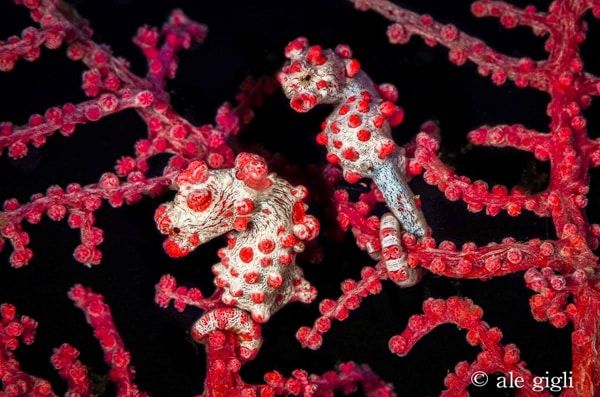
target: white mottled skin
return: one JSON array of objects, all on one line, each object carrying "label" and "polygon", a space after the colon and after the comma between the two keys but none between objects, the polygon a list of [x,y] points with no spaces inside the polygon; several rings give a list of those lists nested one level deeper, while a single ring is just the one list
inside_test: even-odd
[{"label": "white mottled skin", "polygon": [[[226,247],[221,250],[225,258],[230,258],[227,265],[222,261],[214,265],[212,269],[218,278],[225,282],[224,291],[222,301],[227,304],[235,305],[251,312],[254,319],[260,322],[266,322],[272,314],[289,302],[295,300],[306,302],[312,301],[315,296],[315,292],[303,276],[302,270],[294,264],[296,253],[304,250],[304,246],[300,240],[292,247],[282,247],[281,240],[284,235],[294,235],[291,219],[292,208],[297,199],[291,195],[290,185],[283,179],[272,176],[273,186],[260,194],[256,201],[257,207],[253,213],[251,225],[247,230],[230,232],[228,236],[229,241],[235,238],[236,243],[232,248]],[[268,237],[277,243],[272,253],[265,255],[260,255],[249,263],[245,263],[239,259],[241,249],[245,247],[256,247],[258,242]],[[228,268],[235,268],[241,275],[258,270],[259,278],[256,283],[248,284],[243,277],[233,277]],[[282,281],[281,287],[275,288],[268,286],[268,276],[281,277]],[[265,300],[261,303],[252,302],[251,293],[265,293]],[[256,264],[261,258],[267,256],[273,258],[271,265],[264,267]],[[292,260],[291,264],[282,264],[279,258],[283,255],[290,255]],[[234,296],[239,292],[243,294],[238,297]],[[254,248],[255,253],[260,251]]]},{"label": "white mottled skin", "polygon": [[[309,54],[315,47],[309,48],[306,39],[300,38],[290,43],[286,52],[289,60],[278,75],[278,79],[293,108],[300,112],[306,112],[317,104],[334,104],[334,109],[325,122],[325,127],[318,140],[328,149],[328,160],[340,164],[348,181],[354,182],[363,177],[371,178],[382,193],[391,211],[400,222],[404,230],[420,238],[426,235],[427,225],[423,215],[406,180],[405,167],[405,159],[403,149],[397,147],[392,140],[389,116],[382,116],[381,106],[386,102],[380,95],[381,91],[362,70],[347,73],[348,66],[352,61],[347,52],[324,50],[320,52],[327,60],[322,63],[311,61]],[[351,115],[359,118],[361,124],[352,123]],[[359,102],[365,98],[365,92],[369,98],[367,106]]]},{"label": "white mottled skin", "polygon": [[[304,279],[302,270],[295,264],[296,253],[305,249],[302,240],[311,240],[318,234],[319,224],[315,218],[305,214],[305,205],[301,202],[306,193],[304,187],[293,187],[286,181],[273,174],[267,175],[264,160],[257,156],[244,153],[237,158],[251,159],[249,163],[240,164],[237,160],[235,168],[223,170],[208,170],[200,172],[201,176],[191,182],[182,177],[178,179],[178,191],[173,201],[158,208],[155,218],[161,232],[169,236],[164,245],[169,255],[176,257],[186,255],[199,245],[229,231],[227,247],[218,250],[221,261],[213,266],[216,287],[223,288],[222,303],[248,311],[256,322],[266,322],[270,316],[290,301],[299,300],[305,302],[313,301],[317,291]],[[195,194],[210,195],[209,204],[199,210],[190,207],[189,197]],[[259,245],[264,240],[273,241],[272,249],[266,250]],[[246,178],[253,178],[263,172],[264,176],[249,182]],[[196,164],[196,170],[206,166],[202,162],[202,167]],[[186,175],[195,175],[188,170]]]}]

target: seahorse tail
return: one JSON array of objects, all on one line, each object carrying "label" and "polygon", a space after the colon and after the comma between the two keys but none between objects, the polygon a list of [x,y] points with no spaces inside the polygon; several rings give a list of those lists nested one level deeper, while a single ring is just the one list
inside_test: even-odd
[{"label": "seahorse tail", "polygon": [[262,343],[261,328],[257,323],[253,321],[249,313],[243,310],[233,307],[226,307],[213,310],[205,314],[193,324],[191,332],[192,337],[197,341],[202,343],[206,343],[210,334],[216,330],[223,330],[231,332],[237,335],[239,343],[236,351],[241,362],[246,362],[252,360],[257,355]]},{"label": "seahorse tail", "polygon": [[425,237],[427,230],[427,225],[424,216],[418,205],[413,193],[397,167],[394,163],[394,156],[390,156],[386,161],[377,165],[373,173],[372,178],[384,197],[390,210],[400,223],[403,229],[419,238]]}]

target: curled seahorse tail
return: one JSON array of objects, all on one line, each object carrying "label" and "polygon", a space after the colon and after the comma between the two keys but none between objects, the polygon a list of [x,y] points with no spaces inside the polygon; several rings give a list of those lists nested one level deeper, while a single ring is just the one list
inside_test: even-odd
[{"label": "curled seahorse tail", "polygon": [[408,263],[406,254],[404,251],[400,234],[401,230],[399,222],[393,214],[389,213],[385,213],[381,218],[380,234],[381,246],[381,257],[388,271],[389,278],[394,282],[401,287],[410,287],[414,285],[421,279],[423,272],[423,268],[411,268]]},{"label": "curled seahorse tail", "polygon": [[243,310],[233,307],[226,307],[213,310],[205,314],[193,324],[191,334],[195,340],[202,343],[206,343],[211,333],[216,330],[228,331],[234,333],[238,339],[237,353],[240,361],[245,362],[252,360],[257,355],[262,343],[261,329],[259,325],[253,321],[249,313]]}]

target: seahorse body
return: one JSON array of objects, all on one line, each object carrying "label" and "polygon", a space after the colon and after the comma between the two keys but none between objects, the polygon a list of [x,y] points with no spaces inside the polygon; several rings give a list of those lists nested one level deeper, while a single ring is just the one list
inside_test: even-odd
[{"label": "seahorse body", "polygon": [[296,300],[311,302],[316,295],[316,290],[304,279],[302,270],[295,264],[296,253],[304,249],[303,240],[312,240],[318,233],[319,225],[315,217],[305,214],[306,206],[302,201],[307,192],[303,186],[293,187],[283,179],[268,173],[265,161],[260,156],[242,152],[236,159],[234,169],[209,170],[204,162],[198,161],[193,163],[175,179],[178,191],[173,201],[158,207],[155,217],[159,230],[168,237],[163,246],[170,256],[177,257],[186,255],[199,245],[227,232],[227,246],[217,251],[221,261],[212,267],[216,286],[224,290],[222,297],[223,303],[248,311],[256,322],[266,322],[271,315],[287,303]]},{"label": "seahorse body", "polygon": [[316,46],[309,46],[307,39],[299,38],[288,44],[284,53],[289,60],[277,76],[286,96],[290,99],[290,106],[298,112],[306,112],[318,104],[332,104],[336,107],[322,125],[323,131],[317,135],[317,142],[327,148],[327,160],[342,166],[344,178],[352,184],[364,177],[371,178],[382,193],[390,209],[406,231],[419,237],[425,236],[427,228],[425,219],[406,181],[404,152],[392,140],[390,126],[399,124],[403,116],[402,110],[393,104],[397,99],[397,90],[387,83],[377,87],[361,69],[357,61],[351,58],[351,52],[348,46],[340,45],[334,51]]}]

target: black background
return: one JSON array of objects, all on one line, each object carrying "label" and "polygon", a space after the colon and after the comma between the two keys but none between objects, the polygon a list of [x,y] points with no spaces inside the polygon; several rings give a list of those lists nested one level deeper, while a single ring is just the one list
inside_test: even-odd
[{"label": "black background", "polygon": [[[398,143],[408,142],[425,120],[436,120],[441,127],[443,156],[459,173],[494,184],[525,185],[537,192],[546,186],[548,165],[535,160],[532,154],[509,150],[466,146],[466,132],[483,125],[519,123],[546,133],[549,119],[545,111],[549,96],[532,89],[517,89],[511,82],[499,87],[477,73],[472,63],[459,67],[448,62],[446,48],[429,48],[417,37],[404,46],[388,45],[385,33],[388,22],[374,12],[362,13],[345,0],[287,2],[283,1],[73,1],[80,14],[91,21],[96,41],[109,45],[116,54],[130,60],[134,73],[145,75],[145,61],[131,40],[140,25],[161,26],[173,8],[181,8],[189,17],[210,27],[206,43],[181,53],[178,76],[167,84],[174,107],[197,126],[213,122],[216,109],[225,101],[233,101],[239,85],[247,75],[273,74],[284,62],[283,47],[300,34],[326,48],[349,43],[362,66],[377,83],[390,82],[397,85],[406,115],[404,123],[393,130]],[[67,389],[48,362],[54,348],[67,341],[81,351],[80,360],[100,376],[108,371],[99,346],[83,316],[67,298],[67,291],[78,282],[104,295],[136,367],[138,387],[153,396],[192,396],[202,392],[205,369],[203,348],[189,339],[189,326],[202,313],[189,307],[184,313],[159,308],[153,301],[154,286],[163,274],[170,273],[186,286],[201,288],[206,295],[213,290],[210,266],[217,261],[216,249],[224,243],[220,238],[180,260],[170,259],[161,248],[162,239],[152,220],[155,208],[170,197],[159,200],[144,198],[140,204],[114,209],[105,204],[96,214],[97,224],[105,233],[102,264],[89,269],[74,261],[71,254],[78,243],[78,232],[46,218],[38,225],[23,224],[30,234],[35,257],[28,267],[13,270],[8,264],[9,248],[0,254],[0,302],[9,302],[40,323],[35,343],[16,351],[25,371],[52,381],[59,395]],[[384,281],[381,295],[369,297],[343,322],[334,322],[319,351],[304,350],[293,336],[298,328],[317,319],[319,300],[339,297],[339,283],[348,278],[358,279],[361,267],[375,262],[358,250],[349,233],[342,242],[333,242],[322,235],[318,238],[325,251],[322,264],[302,264],[307,278],[320,292],[314,304],[292,303],[280,311],[263,328],[265,342],[257,358],[241,370],[246,382],[261,383],[265,371],[277,370],[288,376],[296,367],[320,374],[347,360],[369,364],[384,380],[393,383],[399,396],[438,395],[443,389],[443,379],[459,360],[473,361],[478,351],[464,341],[465,332],[448,325],[438,328],[416,345],[406,358],[395,357],[387,348],[388,339],[403,330],[410,315],[421,313],[421,303],[428,297],[466,296],[485,309],[484,321],[503,329],[505,343],[516,343],[530,369],[539,375],[558,375],[571,369],[569,326],[561,330],[532,320],[522,273],[486,281],[453,280],[428,274],[418,286],[404,290]],[[52,136],[42,149],[32,149],[26,158],[15,162],[4,154],[0,159],[0,199],[15,197],[24,203],[32,193],[43,192],[48,186],[95,183],[121,156],[133,154],[133,143],[145,136],[145,124],[130,110],[78,128],[72,137]],[[43,49],[41,59],[32,63],[20,60],[13,72],[0,74],[0,119],[22,125],[32,113],[42,113],[51,106],[86,100],[80,87],[83,65],[67,60],[63,47],[54,51]],[[519,240],[556,238],[551,220],[525,213],[514,219],[502,213],[494,218],[467,212],[463,202],[447,202],[442,193],[417,178],[410,183],[420,199],[436,240],[451,240],[459,246],[468,241],[484,244],[510,236]],[[329,108],[318,108],[307,114],[295,114],[278,91],[256,113],[256,120],[239,136],[239,148],[259,143],[263,149],[282,154],[303,171],[308,164],[323,165],[324,151],[313,140]],[[478,37],[506,55],[544,59],[543,40],[524,28],[506,30],[494,19],[476,19],[469,14],[469,1],[409,1],[397,2]],[[25,9],[5,0],[0,7],[0,38],[6,38],[31,25]],[[589,14],[590,36],[581,48],[587,72],[600,72],[597,41],[600,25]],[[481,389],[469,388],[472,396],[513,396],[515,390],[498,390],[492,385]],[[597,102],[585,112],[591,136],[598,136]],[[593,223],[600,218],[594,200],[597,195],[593,170],[588,216]],[[155,174],[165,162],[163,157],[151,163]],[[536,1],[538,8],[547,7],[548,1]],[[109,384],[104,395],[115,394]],[[323,219],[323,229],[333,227]]]}]

